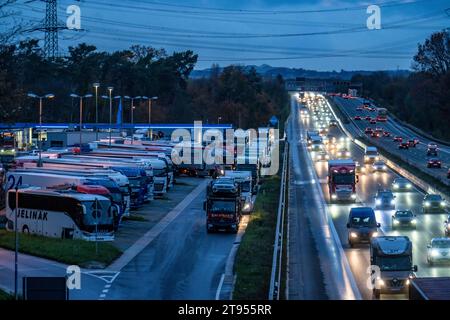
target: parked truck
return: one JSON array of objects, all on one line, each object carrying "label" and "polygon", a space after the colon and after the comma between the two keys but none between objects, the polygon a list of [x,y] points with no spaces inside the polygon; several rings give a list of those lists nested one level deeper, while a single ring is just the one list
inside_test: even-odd
[{"label": "parked truck", "polygon": [[356,183],[358,182],[358,178],[356,174],[356,165],[354,161],[350,159],[342,159],[338,160],[328,160],[328,183],[330,199],[331,202],[341,201],[345,201],[356,202]]},{"label": "parked truck", "polygon": [[417,266],[413,266],[412,249],[412,243],[407,236],[382,236],[378,237],[372,237],[370,245],[370,258],[372,269],[372,273],[379,273],[372,277],[373,291],[374,298],[379,298],[381,293],[396,294],[400,293],[408,294],[411,281],[415,276],[414,272],[417,272]]},{"label": "parked truck", "polygon": [[218,179],[210,182],[207,188],[207,195],[204,204],[204,209],[206,212],[206,227],[207,233],[218,230],[229,230],[234,233],[238,232],[241,216],[241,192],[239,184],[233,181],[235,179]]}]

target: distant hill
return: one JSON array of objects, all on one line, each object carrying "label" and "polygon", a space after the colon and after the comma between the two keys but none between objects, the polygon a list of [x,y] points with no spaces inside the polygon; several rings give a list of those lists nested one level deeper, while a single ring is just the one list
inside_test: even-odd
[{"label": "distant hill", "polygon": [[[249,69],[253,67],[256,69],[257,73],[266,78],[275,77],[279,74],[283,76],[286,79],[291,79],[299,77],[327,79],[333,79],[333,78],[345,80],[350,80],[353,75],[358,74],[369,75],[375,71],[367,71],[361,70],[349,71],[343,70],[339,71],[322,71],[308,70],[300,68],[275,67],[265,64],[259,66],[253,65],[244,66],[245,69]],[[210,76],[211,72],[211,68],[200,70],[193,70],[191,73],[190,78],[196,79],[197,78],[206,78]],[[392,75],[407,75],[411,72],[407,70],[382,70]],[[219,67],[220,71],[223,70],[223,67]]]}]

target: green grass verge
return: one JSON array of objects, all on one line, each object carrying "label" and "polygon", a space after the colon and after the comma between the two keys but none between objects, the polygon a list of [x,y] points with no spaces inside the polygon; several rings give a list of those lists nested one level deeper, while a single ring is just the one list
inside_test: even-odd
[{"label": "green grass verge", "polygon": [[269,177],[271,178],[266,178],[256,199],[254,212],[252,213],[244,236],[239,247],[235,263],[235,273],[237,276],[233,295],[233,299],[244,299],[265,300],[268,296],[272,265],[273,245],[280,189],[280,177],[276,176]]},{"label": "green grass verge", "polygon": [[[121,251],[110,243],[104,242],[98,242],[98,254],[96,254],[96,249],[95,242],[80,240],[74,240],[53,238],[31,235],[19,234],[19,252],[53,260],[68,264],[78,265],[82,267],[88,267],[92,265],[102,265],[106,266],[120,256]],[[5,230],[0,230],[0,247],[12,250],[15,248],[15,241],[14,232],[10,232]]]}]

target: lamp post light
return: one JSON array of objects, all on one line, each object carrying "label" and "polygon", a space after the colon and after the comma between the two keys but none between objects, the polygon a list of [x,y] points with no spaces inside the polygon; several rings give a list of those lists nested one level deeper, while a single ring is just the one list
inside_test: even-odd
[{"label": "lamp post light", "polygon": [[39,99],[39,127],[38,142],[39,154],[38,167],[42,166],[42,160],[41,156],[42,150],[42,138],[41,134],[42,128],[42,115],[43,103],[43,99],[51,99],[55,97],[54,94],[50,93],[42,96],[39,96],[33,93],[28,93],[28,97],[36,99]]},{"label": "lamp post light", "polygon": [[100,87],[100,83],[96,82],[93,85],[93,86],[95,89],[95,115],[96,129],[95,127],[96,133],[96,141],[98,141],[98,88]]},{"label": "lamp post light", "polygon": [[[142,98],[146,100],[148,100],[148,123],[150,127],[151,123],[151,115],[152,105],[152,101],[154,101],[158,100],[158,97],[156,96],[151,97],[143,96]],[[149,127],[149,137],[151,141],[152,139],[152,129]]]},{"label": "lamp post light", "polygon": [[71,95],[70,93],[70,97],[75,98],[79,98],[80,100],[80,114],[79,135],[79,145],[81,151],[82,141],[82,123],[83,105],[83,99],[92,97],[92,94],[80,95],[72,93]]},{"label": "lamp post light", "polygon": [[111,147],[112,133],[112,92],[114,88],[111,86],[110,86],[107,88],[109,93],[109,147]]},{"label": "lamp post light", "polygon": [[143,97],[139,96],[132,97],[128,96],[124,96],[124,99],[131,100],[131,144],[133,144],[134,136],[133,138],[134,130],[134,119],[133,114],[134,116],[134,100],[136,99],[140,99]]},{"label": "lamp post light", "polygon": [[222,120],[222,118],[220,115],[217,120],[217,124],[220,124],[220,120]]}]

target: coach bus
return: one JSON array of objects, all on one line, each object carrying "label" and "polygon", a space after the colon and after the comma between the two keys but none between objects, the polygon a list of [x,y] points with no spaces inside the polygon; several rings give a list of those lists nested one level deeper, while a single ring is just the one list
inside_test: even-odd
[{"label": "coach bus", "polygon": [[6,219],[7,217],[6,229],[14,232],[16,200],[18,204],[17,217],[17,231],[23,233],[39,235],[49,237],[68,239],[81,239],[91,241],[114,241],[114,219],[116,206],[112,205],[109,199],[103,196],[73,192],[61,192],[45,190],[34,188],[29,188],[25,189],[18,189],[18,199],[16,199],[16,190],[9,190],[7,194],[6,209]]}]

